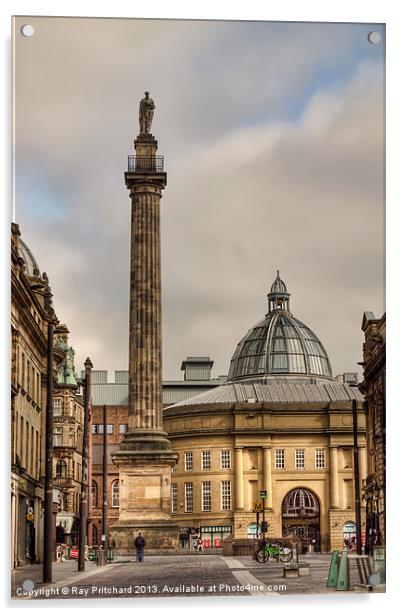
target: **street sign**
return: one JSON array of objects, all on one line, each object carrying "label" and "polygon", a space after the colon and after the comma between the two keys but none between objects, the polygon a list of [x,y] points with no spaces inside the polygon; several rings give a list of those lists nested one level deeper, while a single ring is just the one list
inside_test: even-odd
[{"label": "street sign", "polygon": [[263,499],[267,498],[267,491],[265,490],[260,490],[260,493],[259,494],[261,499]]},{"label": "street sign", "polygon": [[255,503],[254,504],[254,512],[262,511],[263,510],[263,506],[261,502],[257,502]]}]

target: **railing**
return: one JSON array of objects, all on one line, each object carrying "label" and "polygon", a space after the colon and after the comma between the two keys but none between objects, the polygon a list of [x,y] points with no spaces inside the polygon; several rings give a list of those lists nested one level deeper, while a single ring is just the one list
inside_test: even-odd
[{"label": "railing", "polygon": [[152,173],[159,173],[163,172],[164,162],[164,156],[144,156],[128,155],[128,172],[134,173],[136,172],[141,173],[145,172]]},{"label": "railing", "polygon": [[54,485],[62,487],[72,487],[75,485],[75,481],[72,475],[67,474],[66,476],[62,477],[59,476],[53,477],[53,481]]}]

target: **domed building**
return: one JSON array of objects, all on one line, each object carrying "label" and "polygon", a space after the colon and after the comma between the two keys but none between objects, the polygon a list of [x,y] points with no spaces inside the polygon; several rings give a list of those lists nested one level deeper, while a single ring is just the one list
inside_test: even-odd
[{"label": "domed building", "polygon": [[[312,330],[290,312],[290,294],[278,272],[268,295],[268,310],[265,316],[245,334],[238,344],[231,360],[227,382],[205,393],[178,403],[164,410],[164,425],[174,450],[178,455],[178,463],[172,474],[172,517],[181,529],[199,529],[205,546],[220,546],[224,538],[231,535],[236,539],[255,537],[262,519],[259,511],[265,502],[265,518],[268,523],[268,537],[300,536],[304,550],[311,544],[317,551],[343,548],[345,538],[355,522],[354,499],[352,401],[358,400],[358,417],[360,478],[366,475],[365,424],[361,395],[358,389],[333,378],[331,365],[324,345]],[[260,497],[260,491],[267,492],[264,502]]]}]

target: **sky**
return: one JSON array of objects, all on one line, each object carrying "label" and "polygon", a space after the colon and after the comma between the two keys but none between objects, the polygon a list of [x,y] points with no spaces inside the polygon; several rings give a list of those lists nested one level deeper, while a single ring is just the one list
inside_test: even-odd
[{"label": "sky", "polygon": [[[213,375],[226,374],[238,340],[267,313],[266,295],[279,269],[291,295],[290,310],[320,337],[330,357],[334,374],[357,370],[362,357],[362,312],[371,310],[379,317],[384,311],[384,28],[378,24],[353,24],[58,18],[16,18],[15,37],[15,220],[41,268],[49,277],[58,319],[68,325],[78,370],[89,355],[96,369],[120,370],[127,368],[130,219],[130,199],[124,183],[124,171],[138,131],[138,103],[147,89],[156,103],[152,131],[166,160],[167,184],[161,200],[163,352],[164,379],[183,379],[179,364],[187,355],[208,355],[214,360]],[[36,30],[31,38],[21,36],[20,27],[29,22]],[[382,35],[380,44],[371,44],[366,36],[373,30]]]}]

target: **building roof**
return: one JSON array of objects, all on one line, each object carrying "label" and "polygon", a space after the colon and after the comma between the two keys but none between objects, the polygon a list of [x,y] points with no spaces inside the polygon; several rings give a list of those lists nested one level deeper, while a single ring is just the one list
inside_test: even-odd
[{"label": "building roof", "polygon": [[268,384],[254,383],[228,383],[202,394],[180,402],[171,407],[173,411],[176,407],[193,406],[198,406],[214,404],[257,403],[316,403],[349,402],[355,399],[362,402],[363,397],[357,388],[333,381],[324,381],[319,383],[295,382],[284,381],[283,383],[273,382]]},{"label": "building roof", "polygon": [[326,350],[317,336],[309,327],[293,316],[289,309],[289,301],[290,295],[278,272],[268,295],[268,312],[262,320],[252,327],[240,341],[232,357],[229,373],[228,380],[234,382],[246,380],[264,381],[268,377],[289,375],[304,376],[308,378],[321,378],[332,379],[332,370]]},{"label": "building roof", "polygon": [[25,265],[25,271],[28,276],[40,277],[40,272],[38,264],[33,254],[29,248],[20,237],[19,244],[19,252],[24,261]]}]

